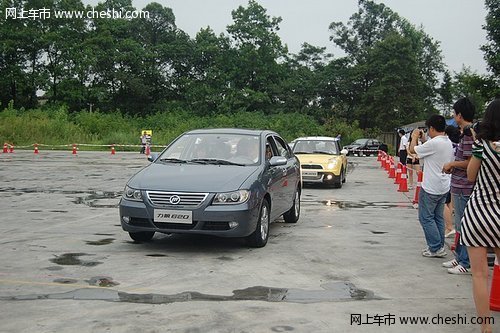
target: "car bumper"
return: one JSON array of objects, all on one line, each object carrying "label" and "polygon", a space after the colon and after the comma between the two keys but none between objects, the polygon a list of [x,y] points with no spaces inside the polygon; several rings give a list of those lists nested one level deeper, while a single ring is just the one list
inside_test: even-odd
[{"label": "car bumper", "polygon": [[[233,205],[210,205],[206,204],[194,209],[189,209],[183,208],[178,210],[191,210],[193,223],[189,224],[154,222],[154,207],[143,202],[126,200],[122,198],[119,205],[121,227],[126,231],[131,232],[151,231],[165,233],[205,234],[226,237],[244,237],[249,235],[255,231],[260,211],[259,203],[250,201],[246,203]],[[229,228],[229,222],[238,222],[237,226],[233,228]],[[176,210],[175,208],[168,207],[169,210]]]},{"label": "car bumper", "polygon": [[302,173],[302,181],[305,183],[323,183],[328,184],[338,182],[338,181],[340,177],[340,169],[338,172],[332,171],[318,171],[316,176],[306,174]]}]

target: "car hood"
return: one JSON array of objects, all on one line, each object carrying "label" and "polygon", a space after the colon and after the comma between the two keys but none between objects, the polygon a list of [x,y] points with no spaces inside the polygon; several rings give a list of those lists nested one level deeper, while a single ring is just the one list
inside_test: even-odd
[{"label": "car hood", "polygon": [[240,188],[244,181],[258,170],[259,166],[240,166],[218,165],[167,164],[157,163],[153,163],[140,171],[129,180],[128,185],[133,188],[139,189],[163,191],[198,192],[224,192],[236,190]]},{"label": "car hood", "polygon": [[361,146],[361,144],[350,144],[343,147],[347,149],[350,148],[356,148]]},{"label": "car hood", "polygon": [[341,157],[338,155],[315,154],[299,154],[295,156],[297,156],[301,164],[327,164],[329,160],[339,158]]}]

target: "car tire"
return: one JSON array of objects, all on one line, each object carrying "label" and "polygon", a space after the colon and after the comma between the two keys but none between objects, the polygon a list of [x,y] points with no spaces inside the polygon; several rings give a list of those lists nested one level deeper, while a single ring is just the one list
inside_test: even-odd
[{"label": "car tire", "polygon": [[152,232],[146,231],[144,232],[129,232],[130,237],[135,241],[140,242],[145,242],[150,241],[153,237],[155,233],[156,232]]},{"label": "car tire", "polygon": [[346,169],[344,169],[345,171],[343,173],[342,183],[346,183],[346,172],[347,174]]},{"label": "car tire", "polygon": [[295,195],[292,207],[287,212],[283,214],[284,221],[287,223],[295,223],[299,220],[300,214],[300,190],[298,187],[297,189],[294,195]]},{"label": "car tire", "polygon": [[257,248],[264,247],[267,243],[269,236],[270,214],[270,206],[268,200],[264,199],[261,206],[258,220],[255,231],[250,235],[246,237],[247,244],[251,247]]},{"label": "car tire", "polygon": [[338,189],[342,188],[343,180],[345,176],[344,169],[341,169],[341,173],[339,177],[338,176],[338,181],[334,182],[334,187],[336,188],[340,188]]}]

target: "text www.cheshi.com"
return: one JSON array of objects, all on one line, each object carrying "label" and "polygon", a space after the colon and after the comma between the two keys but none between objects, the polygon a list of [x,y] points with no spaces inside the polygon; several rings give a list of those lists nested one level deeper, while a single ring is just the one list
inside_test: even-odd
[{"label": "text www.cheshi.com", "polygon": [[379,326],[404,325],[468,325],[487,324],[494,325],[494,317],[477,317],[457,314],[452,316],[434,315],[436,316],[399,316],[391,313],[382,315],[378,314],[373,315],[363,314],[351,314],[350,325],[375,325]]}]

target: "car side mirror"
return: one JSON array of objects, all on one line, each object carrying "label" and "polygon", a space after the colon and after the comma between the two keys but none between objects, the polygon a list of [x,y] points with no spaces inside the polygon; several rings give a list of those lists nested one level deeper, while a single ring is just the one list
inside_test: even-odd
[{"label": "car side mirror", "polygon": [[153,162],[157,159],[158,155],[155,153],[151,153],[153,154],[150,154],[147,158],[148,161]]},{"label": "car side mirror", "polygon": [[348,150],[344,148],[341,150],[341,154],[343,155],[347,155],[348,154]]},{"label": "car side mirror", "polygon": [[287,160],[285,157],[279,156],[273,156],[269,161],[270,165],[273,166],[280,166],[285,165],[287,164]]}]

